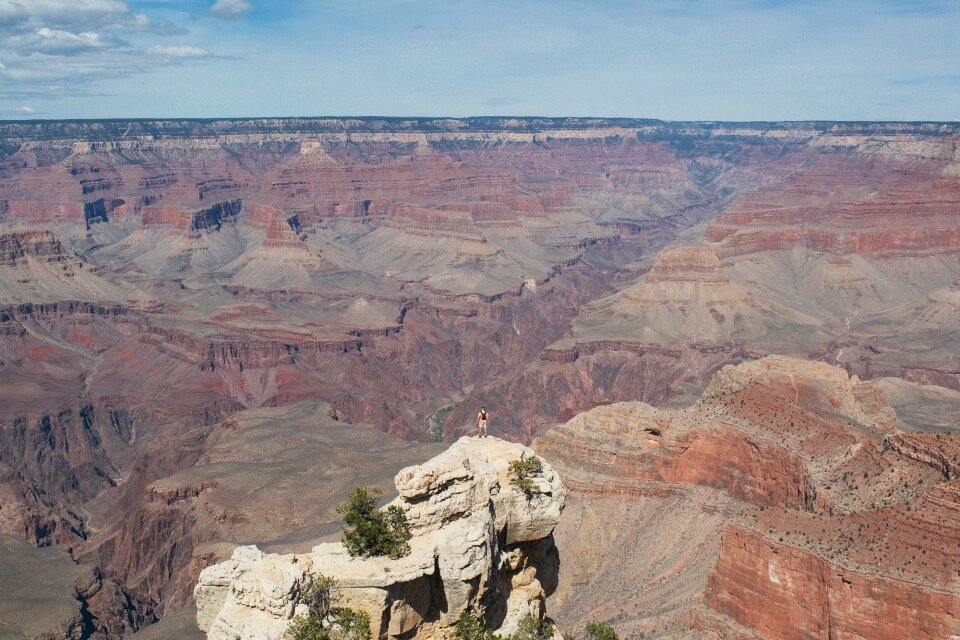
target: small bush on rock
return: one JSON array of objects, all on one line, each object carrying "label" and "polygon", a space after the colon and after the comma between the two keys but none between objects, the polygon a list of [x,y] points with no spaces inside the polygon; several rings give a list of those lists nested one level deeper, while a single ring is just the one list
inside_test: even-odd
[{"label": "small bush on rock", "polygon": [[541,474],[543,470],[542,461],[536,456],[525,459],[514,460],[510,462],[508,472],[511,484],[523,492],[529,498],[536,494],[540,493],[532,478],[537,475]]},{"label": "small bush on rock", "polygon": [[298,603],[307,605],[309,613],[295,617],[288,628],[286,637],[292,640],[371,640],[369,616],[365,613],[342,607],[331,607],[331,592],[336,586],[336,580],[322,575],[307,572]]},{"label": "small bush on rock", "polygon": [[299,601],[309,608],[310,614],[321,620],[329,613],[330,609],[332,589],[336,586],[336,580],[323,575],[308,572],[305,577]]},{"label": "small bush on rock", "polygon": [[367,613],[341,607],[334,607],[329,611],[332,618],[331,635],[334,640],[371,640],[370,619]]},{"label": "small bush on rock", "polygon": [[479,617],[466,610],[464,610],[459,617],[454,628],[454,637],[458,640],[495,640],[497,637],[493,634],[491,630],[484,627],[483,622]]},{"label": "small bush on rock", "polygon": [[337,512],[342,515],[349,528],[344,529],[342,542],[352,556],[388,556],[395,559],[406,555],[411,551],[408,542],[411,536],[405,514],[399,507],[392,505],[384,509],[377,509],[376,504],[383,491],[378,488],[369,489],[360,485],[347,499],[337,507]]},{"label": "small bush on rock", "polygon": [[510,636],[510,640],[552,640],[555,634],[555,628],[553,624],[546,620],[538,619],[528,615],[524,617],[519,621],[517,631]]},{"label": "small bush on rock", "polygon": [[609,624],[601,622],[592,622],[587,624],[586,629],[587,636],[589,640],[620,640],[614,628]]},{"label": "small bush on rock", "polygon": [[287,630],[287,637],[290,640],[330,640],[330,633],[325,629],[323,629],[319,619],[312,615],[298,615],[292,621]]},{"label": "small bush on rock", "polygon": [[547,620],[539,620],[531,616],[526,616],[519,621],[517,631],[509,636],[500,636],[495,634],[489,629],[485,627],[482,618],[468,611],[463,611],[457,621],[454,628],[454,639],[459,640],[552,640],[555,634],[555,625]]}]

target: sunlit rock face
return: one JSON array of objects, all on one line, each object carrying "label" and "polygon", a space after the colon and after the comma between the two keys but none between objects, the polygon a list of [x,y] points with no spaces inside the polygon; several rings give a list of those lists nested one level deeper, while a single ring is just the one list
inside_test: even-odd
[{"label": "sunlit rock face", "polygon": [[697,402],[684,409],[658,409],[641,402],[618,403],[584,412],[536,440],[533,447],[562,473],[571,497],[555,538],[564,564],[560,587],[550,601],[551,613],[569,629],[599,618],[616,619],[626,634],[665,632],[765,639],[852,637],[948,638],[960,630],[958,580],[960,433],[923,434],[901,431],[880,381],[865,381],[827,363],[773,356],[720,369]]},{"label": "sunlit rock face", "polygon": [[488,625],[509,634],[522,617],[546,615],[545,599],[557,586],[559,562],[552,536],[564,506],[566,492],[558,476],[548,464],[533,478],[534,492],[529,496],[511,485],[507,472],[510,462],[534,456],[530,448],[496,439],[462,438],[438,456],[420,465],[404,469],[396,476],[397,499],[392,502],[406,512],[412,534],[410,555],[400,559],[351,557],[340,543],[322,544],[306,554],[266,555],[255,547],[238,547],[228,561],[204,569],[195,590],[199,626],[212,640],[265,638],[282,639],[296,610],[297,595],[308,571],[337,579],[335,604],[363,610],[371,617],[373,637],[447,638],[461,611],[483,612]]}]

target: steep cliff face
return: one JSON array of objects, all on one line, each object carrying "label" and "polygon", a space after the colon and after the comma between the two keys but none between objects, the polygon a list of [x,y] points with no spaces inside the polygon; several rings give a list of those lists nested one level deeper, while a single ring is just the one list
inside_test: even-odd
[{"label": "steep cliff face", "polygon": [[[551,606],[562,625],[575,626],[596,618],[616,619],[626,633],[692,630],[719,638],[948,638],[959,631],[960,596],[956,589],[960,525],[954,464],[960,457],[957,434],[909,434],[896,431],[895,416],[876,383],[862,381],[831,365],[781,357],[769,357],[721,369],[695,404],[683,410],[658,409],[639,403],[621,403],[586,411],[536,440],[533,447],[558,467],[571,491],[567,513],[556,534],[566,573]],[[626,546],[632,550],[625,561],[617,551]]]},{"label": "steep cliff face", "polygon": [[237,547],[230,560],[205,569],[194,591],[200,628],[212,639],[257,638],[282,638],[297,608],[297,593],[309,570],[337,579],[336,605],[353,607],[370,614],[373,637],[448,638],[459,614],[466,609],[482,613],[490,626],[509,634],[523,616],[544,617],[545,599],[556,586],[559,561],[551,536],[565,504],[565,489],[549,464],[533,480],[537,490],[530,497],[511,485],[507,472],[510,462],[535,455],[526,447],[494,439],[462,438],[440,455],[423,464],[402,470],[395,479],[399,497],[392,503],[405,511],[412,535],[410,555],[398,560],[351,557],[340,543],[322,544],[306,554],[268,556],[254,547]]},{"label": "steep cliff face", "polygon": [[[881,577],[868,572],[848,569],[818,555],[791,545],[783,545],[756,532],[732,526],[723,531],[719,561],[707,584],[706,599],[708,608],[765,637],[777,640],[851,638],[873,638],[877,640],[893,640],[907,637],[930,639],[955,637],[960,631],[960,597],[956,592],[954,580],[935,586]],[[724,630],[723,622],[708,615],[694,618],[694,625],[704,630]]]},{"label": "steep cliff face", "polygon": [[39,544],[60,543],[74,545],[87,538],[89,533],[79,512],[83,504],[106,488],[114,486],[118,473],[117,466],[111,456],[119,454],[127,447],[130,436],[131,418],[124,410],[104,406],[84,405],[75,410],[64,410],[52,415],[14,420],[8,423],[0,422],[0,491],[5,497],[0,508],[0,532],[22,535]]}]

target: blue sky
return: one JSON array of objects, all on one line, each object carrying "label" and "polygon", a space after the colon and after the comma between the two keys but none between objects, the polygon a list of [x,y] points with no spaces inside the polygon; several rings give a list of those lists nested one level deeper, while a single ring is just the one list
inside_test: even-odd
[{"label": "blue sky", "polygon": [[960,2],[953,0],[733,0],[575,1],[561,0],[315,0],[0,0],[0,118],[190,117],[352,115],[578,115],[648,117],[676,120],[878,119],[958,120],[960,111]]}]

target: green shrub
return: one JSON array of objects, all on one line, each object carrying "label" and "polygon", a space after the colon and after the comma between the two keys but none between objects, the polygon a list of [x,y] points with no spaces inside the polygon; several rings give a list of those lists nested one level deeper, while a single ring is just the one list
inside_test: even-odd
[{"label": "green shrub", "polygon": [[330,610],[333,621],[331,636],[336,640],[371,640],[370,618],[367,613],[341,607],[335,607]]},{"label": "green shrub", "polygon": [[495,640],[495,637],[491,630],[485,628],[481,619],[468,611],[464,610],[459,617],[454,628],[454,637],[458,640]]},{"label": "green shrub", "polygon": [[428,417],[425,423],[425,428],[428,439],[434,442],[443,442],[443,423],[448,416],[460,404],[459,402],[452,405],[440,408]]},{"label": "green shrub", "polygon": [[330,640],[330,635],[328,631],[322,628],[320,620],[311,614],[309,615],[299,615],[294,618],[287,630],[287,637],[290,640]]},{"label": "green shrub", "polygon": [[589,640],[619,640],[618,636],[614,628],[609,624],[601,622],[592,622],[587,624],[586,630]]},{"label": "green shrub", "polygon": [[304,583],[301,589],[299,602],[307,605],[311,614],[321,621],[330,611],[332,589],[336,586],[336,580],[322,575],[307,572]]},{"label": "green shrub", "polygon": [[336,581],[325,576],[308,572],[300,591],[299,603],[307,605],[309,612],[305,615],[300,615],[295,617],[288,628],[287,635],[292,640],[330,640],[330,633],[322,627],[321,621],[326,618],[330,610],[331,592],[336,585]]},{"label": "green shrub", "polygon": [[[332,591],[336,586],[336,580],[317,574],[308,572],[297,603],[307,605],[309,613],[295,617],[287,629],[287,637],[291,640],[371,640],[370,617],[365,613],[342,607],[331,607]],[[324,628],[325,620],[329,628]]]},{"label": "green shrub", "polygon": [[531,616],[526,616],[519,621],[517,630],[514,634],[505,637],[496,635],[489,629],[484,626],[482,618],[468,611],[462,611],[454,627],[454,639],[459,640],[552,640],[556,631],[553,623],[543,620],[539,620]]},{"label": "green shrub", "polygon": [[540,492],[531,478],[542,473],[543,469],[542,461],[536,456],[525,459],[514,460],[510,462],[508,473],[511,484],[523,492],[529,498]]},{"label": "green shrub", "polygon": [[395,559],[406,555],[411,551],[408,542],[411,536],[405,514],[399,507],[392,505],[384,509],[377,509],[376,504],[383,491],[378,488],[369,489],[360,485],[347,499],[337,507],[337,512],[342,515],[348,527],[344,529],[342,542],[352,556],[388,556]]},{"label": "green shrub", "polygon": [[518,624],[518,628],[516,632],[510,636],[510,640],[550,640],[554,637],[555,629],[553,624],[545,620],[539,620],[529,615],[522,618]]}]

